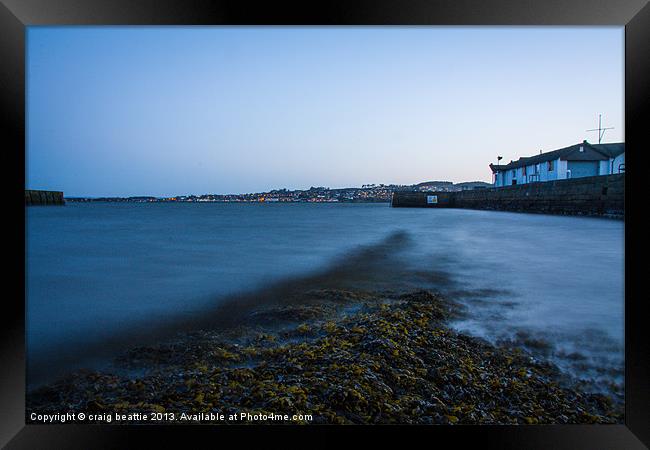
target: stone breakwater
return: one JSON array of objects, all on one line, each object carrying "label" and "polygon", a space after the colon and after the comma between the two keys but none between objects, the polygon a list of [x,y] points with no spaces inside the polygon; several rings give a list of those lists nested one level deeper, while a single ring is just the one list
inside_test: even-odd
[{"label": "stone breakwater", "polygon": [[551,214],[595,216],[624,219],[624,209],[625,174],[589,177],[543,182],[538,182],[504,187],[452,192],[394,192],[391,203],[392,207],[424,207],[477,209]]},{"label": "stone breakwater", "polygon": [[544,424],[567,423],[623,423],[623,404],[605,395],[585,392],[578,384],[553,366],[517,348],[493,346],[485,341],[452,331],[446,323],[464,313],[458,305],[426,290],[403,293],[330,290],[305,291],[301,301],[259,308],[250,313],[245,322],[222,331],[204,330],[180,335],[175,339],[154,346],[133,348],[116,359],[113,369],[101,371],[80,371],[28,394],[27,400],[27,423],[31,415],[65,411],[133,417],[134,413],[172,413],[177,417],[183,414],[203,417],[211,413],[225,416],[249,413],[258,417],[308,415],[311,423],[356,424]]},{"label": "stone breakwater", "polygon": [[65,203],[64,199],[63,192],[59,191],[26,190],[25,190],[25,206],[38,205],[64,205]]}]

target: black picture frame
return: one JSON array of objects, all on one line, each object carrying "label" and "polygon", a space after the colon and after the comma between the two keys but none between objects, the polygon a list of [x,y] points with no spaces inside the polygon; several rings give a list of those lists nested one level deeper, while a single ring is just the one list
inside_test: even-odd
[{"label": "black picture frame", "polygon": [[[145,438],[149,447],[169,440],[172,433],[194,438],[222,439],[224,434],[254,435],[300,430],[303,445],[309,445],[316,433],[320,442],[350,431],[370,431],[374,437],[384,438],[387,432],[427,433],[438,442],[451,439],[455,446],[471,443],[500,448],[578,449],[583,448],[634,449],[650,445],[650,381],[647,319],[642,312],[646,302],[633,261],[641,256],[636,221],[644,214],[635,205],[644,201],[635,187],[641,153],[649,151],[641,136],[648,123],[650,56],[650,7],[645,0],[614,0],[607,2],[552,0],[541,2],[509,0],[406,1],[372,0],[361,1],[339,0],[294,3],[209,0],[0,0],[0,83],[4,155],[9,155],[3,178],[5,198],[5,222],[9,227],[6,241],[11,243],[4,275],[5,297],[2,307],[0,350],[0,444],[10,448],[131,448],[135,439]],[[625,294],[625,425],[442,426],[416,427],[314,427],[218,427],[218,435],[212,426],[157,426],[25,425],[25,256],[24,249],[25,123],[25,35],[27,26],[38,25],[172,25],[568,25],[625,25],[625,139],[626,143],[625,258],[626,265]]]}]

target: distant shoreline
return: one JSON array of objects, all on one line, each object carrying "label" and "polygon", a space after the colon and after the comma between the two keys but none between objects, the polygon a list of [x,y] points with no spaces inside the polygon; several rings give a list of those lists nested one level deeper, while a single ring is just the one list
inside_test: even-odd
[{"label": "distant shoreline", "polygon": [[231,203],[300,203],[304,202],[315,203],[389,203],[394,193],[403,191],[414,192],[426,192],[430,191],[449,192],[493,186],[485,182],[475,181],[455,184],[447,181],[429,181],[412,185],[378,184],[370,184],[359,187],[331,188],[320,186],[307,189],[299,189],[291,190],[284,188],[264,192],[229,194],[207,194],[195,195],[155,196],[146,195],[121,197],[122,196],[106,196],[94,197],[74,196],[66,197],[66,201],[73,202],[130,202],[139,203],[162,202],[208,202]]},{"label": "distant shoreline", "polygon": [[107,198],[97,199],[64,198],[65,201],[71,203],[238,203],[253,204],[264,203],[273,204],[277,203],[286,204],[309,203],[390,203],[390,200],[381,199],[375,200],[347,200],[343,201],[339,200],[306,200],[284,201],[269,201],[247,200],[212,200],[208,201],[180,200],[141,200],[119,199],[118,198],[112,199]]}]

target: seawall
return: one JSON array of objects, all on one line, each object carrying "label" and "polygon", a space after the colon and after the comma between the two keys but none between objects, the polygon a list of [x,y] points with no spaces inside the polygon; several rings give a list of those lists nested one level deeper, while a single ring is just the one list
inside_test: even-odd
[{"label": "seawall", "polygon": [[391,203],[393,207],[441,207],[552,214],[597,216],[624,219],[624,200],[625,174],[614,175],[600,176],[532,183],[504,187],[451,192],[394,192]]},{"label": "seawall", "polygon": [[25,190],[25,205],[29,206],[34,205],[64,205],[65,203],[62,191]]}]

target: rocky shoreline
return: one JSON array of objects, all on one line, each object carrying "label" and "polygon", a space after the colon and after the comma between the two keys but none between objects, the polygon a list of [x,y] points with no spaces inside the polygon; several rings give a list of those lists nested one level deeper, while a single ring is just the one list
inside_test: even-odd
[{"label": "rocky shoreline", "polygon": [[[184,414],[199,423],[209,423],[215,414],[224,414],[221,423],[243,423],[227,417],[247,413],[263,418],[253,423],[373,424],[512,424],[623,423],[623,403],[606,395],[584,391],[579,382],[561,373],[554,365],[535,359],[523,349],[492,345],[483,340],[454,332],[448,322],[462,313],[460,306],[430,291],[379,292],[324,289],[300,293],[300,300],[258,308],[249,314],[246,321],[222,331],[206,330],[185,333],[158,345],[133,348],[116,359],[113,370],[78,372],[27,394],[27,423],[34,423],[31,413],[46,414],[73,412],[104,414],[158,413],[163,422]],[[277,415],[288,417],[309,415],[308,420],[277,420]],[[125,423],[139,422],[131,417]]]}]

